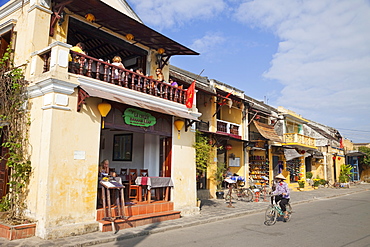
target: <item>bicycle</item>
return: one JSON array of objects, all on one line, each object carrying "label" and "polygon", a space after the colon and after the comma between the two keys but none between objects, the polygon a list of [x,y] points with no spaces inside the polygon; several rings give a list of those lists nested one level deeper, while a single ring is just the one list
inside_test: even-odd
[{"label": "bicycle", "polygon": [[[275,195],[272,195],[271,198],[271,203],[267,208],[265,214],[265,220],[264,224],[270,226],[275,224],[277,220],[278,217],[283,216],[284,216],[284,212],[283,212],[278,204],[276,204],[274,199]],[[290,221],[292,212],[292,208],[290,204],[288,202],[286,205],[286,209],[288,213],[286,218],[283,220],[286,222]]]},{"label": "bicycle", "polygon": [[247,188],[243,188],[244,186],[244,182],[242,181],[224,180],[229,183],[229,187],[226,191],[225,189],[224,198],[226,201],[237,200],[249,202],[253,201],[253,193],[251,189]]}]

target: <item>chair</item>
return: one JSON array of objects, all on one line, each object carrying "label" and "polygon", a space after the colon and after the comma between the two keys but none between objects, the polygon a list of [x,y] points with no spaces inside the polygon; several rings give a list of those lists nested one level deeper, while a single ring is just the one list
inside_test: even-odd
[{"label": "chair", "polygon": [[[135,181],[137,177],[137,169],[129,169],[129,173],[128,194],[128,198],[130,199],[134,199],[138,201],[140,200],[141,196],[141,186],[135,184]],[[134,191],[134,195],[133,193]]]},{"label": "chair", "polygon": [[148,177],[149,173],[148,175],[148,169],[140,169],[140,171],[139,176],[146,177]]},{"label": "chair", "polygon": [[111,174],[115,173],[115,168],[109,168],[109,175],[113,175]]}]

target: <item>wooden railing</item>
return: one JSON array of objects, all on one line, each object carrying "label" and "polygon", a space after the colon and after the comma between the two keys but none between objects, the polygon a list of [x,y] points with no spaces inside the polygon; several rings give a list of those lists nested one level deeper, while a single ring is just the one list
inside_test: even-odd
[{"label": "wooden railing", "polygon": [[284,142],[289,143],[295,143],[304,145],[311,146],[315,147],[315,138],[314,138],[297,133],[287,133],[285,134],[284,135]]},{"label": "wooden railing", "polygon": [[[82,75],[116,85],[134,90],[151,95],[182,104],[186,104],[186,91],[180,87],[175,87],[163,82],[160,82],[152,78],[138,74],[130,70],[125,69],[86,55],[72,51],[69,51],[74,61],[70,62],[69,61],[68,70],[71,73]],[[44,73],[50,70],[50,52],[43,54],[44,65],[43,70]],[[117,70],[118,72],[117,76],[115,76]]]},{"label": "wooden railing", "polygon": [[233,123],[221,120],[217,120],[217,131],[238,136],[240,136],[239,131],[240,125]]}]

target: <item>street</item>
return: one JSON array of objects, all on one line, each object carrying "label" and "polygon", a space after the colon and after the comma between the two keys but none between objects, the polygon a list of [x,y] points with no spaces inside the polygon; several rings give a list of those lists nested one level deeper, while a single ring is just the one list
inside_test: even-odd
[{"label": "street", "polygon": [[293,205],[293,212],[291,221],[286,223],[279,221],[273,226],[264,226],[264,213],[258,213],[229,220],[226,220],[160,233],[98,245],[96,246],[131,246],[144,247],[148,246],[152,247],[181,246],[295,246],[319,246],[323,247],[360,246],[370,246],[370,213],[369,209],[370,201],[370,191],[363,192],[329,199],[320,200],[309,203]]}]

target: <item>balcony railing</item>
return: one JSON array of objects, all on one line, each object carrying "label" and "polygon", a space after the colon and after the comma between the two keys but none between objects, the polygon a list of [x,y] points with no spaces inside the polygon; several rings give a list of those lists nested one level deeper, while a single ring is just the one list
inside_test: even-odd
[{"label": "balcony railing", "polygon": [[[175,87],[166,83],[160,82],[150,77],[141,75],[129,70],[125,69],[86,55],[72,51],[70,51],[71,56],[78,59],[73,62],[69,62],[68,71],[72,73],[85,76],[120,86],[165,99],[182,104],[186,104],[186,91],[180,87]],[[47,52],[42,55],[44,62],[43,71],[44,73],[50,70],[50,58],[51,52]]]},{"label": "balcony railing", "polygon": [[297,133],[288,133],[284,134],[284,142],[287,143],[294,143],[302,145],[315,147],[315,138],[310,137]]},{"label": "balcony railing", "polygon": [[240,125],[233,123],[221,120],[217,120],[217,132],[221,132],[226,133],[231,135],[240,136],[239,131]]}]

